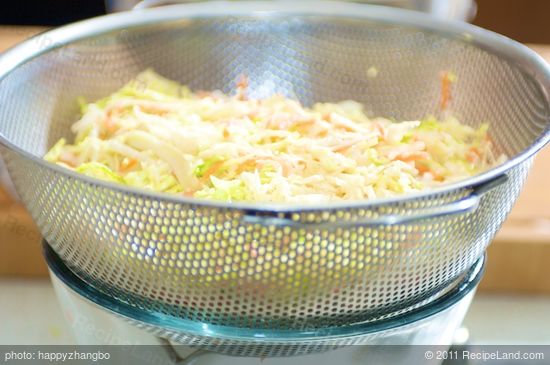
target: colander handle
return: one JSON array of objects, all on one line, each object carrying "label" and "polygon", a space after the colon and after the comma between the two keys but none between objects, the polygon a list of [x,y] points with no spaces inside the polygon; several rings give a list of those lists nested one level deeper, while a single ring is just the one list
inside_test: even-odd
[{"label": "colander handle", "polygon": [[249,224],[259,224],[265,226],[288,227],[300,229],[315,229],[320,228],[324,229],[353,227],[362,226],[369,226],[409,224],[422,220],[431,219],[454,215],[472,213],[478,208],[482,196],[489,191],[500,186],[508,181],[508,176],[504,174],[489,180],[473,188],[470,194],[458,200],[432,208],[426,209],[410,215],[399,215],[393,214],[385,215],[375,218],[369,218],[350,221],[320,222],[302,222],[279,216],[281,213],[286,216],[294,212],[275,212],[275,216],[270,216],[260,215],[253,213],[246,213],[242,218],[243,222]]}]

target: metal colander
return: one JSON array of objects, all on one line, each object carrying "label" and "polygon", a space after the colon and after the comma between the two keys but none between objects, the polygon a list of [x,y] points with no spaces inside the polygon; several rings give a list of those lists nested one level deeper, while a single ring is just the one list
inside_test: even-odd
[{"label": "metal colander", "polygon": [[[181,347],[180,345],[198,348],[197,353],[214,352],[232,356],[263,357],[297,356],[327,351],[353,345],[370,345],[369,352],[373,350],[372,346],[391,345],[432,345],[449,346],[452,335],[462,321],[484,271],[485,259],[481,258],[469,269],[447,288],[437,295],[403,310],[365,322],[348,323],[342,326],[317,328],[313,331],[271,329],[263,330],[213,325],[152,313],[148,310],[136,308],[98,291],[77,277],[60,259],[47,244],[44,244],[44,252],[54,287],[62,304],[75,326],[74,317],[94,323],[102,321],[89,312],[83,311],[81,300],[94,305],[95,309],[115,316],[157,337],[163,345]],[[74,294],[72,300],[67,298],[67,288]],[[176,363],[191,364],[191,358]],[[67,301],[75,303],[67,307]]]},{"label": "metal colander", "polygon": [[[320,2],[314,7],[297,2],[213,3],[166,7],[107,16],[64,27],[39,35],[5,54],[0,61],[0,127],[3,156],[20,195],[51,246],[73,271],[93,287],[134,307],[189,320],[245,328],[315,329],[367,320],[408,307],[433,295],[454,281],[479,259],[516,200],[535,152],[548,141],[550,75],[547,65],[534,53],[513,41],[466,24],[441,22],[416,13],[364,5]],[[148,66],[195,89],[231,91],[239,74],[248,74],[253,98],[279,92],[307,103],[353,99],[365,104],[370,114],[411,121],[438,112],[441,71],[453,71],[459,78],[453,88],[452,113],[472,127],[488,121],[496,149],[510,157],[508,162],[480,176],[435,190],[400,198],[324,205],[246,204],[210,202],[128,188],[82,176],[42,161],[41,156],[61,137],[71,138],[70,126],[78,116],[77,96],[92,100],[108,95]]]}]

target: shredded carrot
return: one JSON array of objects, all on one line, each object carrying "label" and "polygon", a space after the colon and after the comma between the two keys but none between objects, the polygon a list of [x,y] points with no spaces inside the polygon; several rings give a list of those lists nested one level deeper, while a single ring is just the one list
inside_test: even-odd
[{"label": "shredded carrot", "polygon": [[441,75],[441,93],[440,106],[442,110],[446,110],[449,104],[452,99],[451,90],[452,79],[451,74],[450,72],[443,72]]},{"label": "shredded carrot", "polygon": [[238,79],[237,82],[237,97],[241,100],[247,100],[247,97],[246,92],[249,85],[249,80],[247,76],[245,74],[241,74]]},{"label": "shredded carrot", "polygon": [[256,159],[252,158],[250,159],[249,159],[240,164],[236,170],[236,174],[239,175],[243,172],[250,169],[254,168],[258,165],[258,161]]},{"label": "shredded carrot", "polygon": [[475,147],[471,147],[466,154],[466,160],[471,163],[474,163],[479,160],[481,156],[481,152]]},{"label": "shredded carrot", "polygon": [[333,147],[333,152],[341,153],[344,152],[350,148],[354,143],[348,143],[346,144]]},{"label": "shredded carrot", "polygon": [[249,86],[249,82],[248,78],[245,74],[241,74],[239,77],[239,79],[237,81],[237,87],[240,88],[245,89]]},{"label": "shredded carrot", "polygon": [[114,133],[118,128],[113,119],[113,115],[121,111],[123,109],[119,108],[114,108],[109,110],[108,110],[106,114],[106,117],[103,122],[104,132],[103,130],[100,137],[105,138]]},{"label": "shredded carrot", "polygon": [[109,113],[104,121],[104,127],[109,134],[111,134],[115,132],[117,128],[117,127]]},{"label": "shredded carrot", "polygon": [[166,115],[169,111],[155,106],[148,106],[144,108],[143,111],[147,113],[162,116]]},{"label": "shredded carrot", "polygon": [[288,176],[291,168],[290,164],[288,162],[281,158],[278,159],[282,167],[282,173],[284,177]]},{"label": "shredded carrot", "polygon": [[113,119],[114,116],[124,110],[124,107],[117,106],[111,108],[106,111],[106,117],[104,121],[103,125],[107,133],[106,132],[107,135],[112,134],[118,129],[118,127],[115,123]]},{"label": "shredded carrot", "polygon": [[430,173],[433,177],[435,181],[443,181],[444,179],[443,175],[442,175],[433,169],[431,169],[429,165],[425,162],[423,158],[421,159],[417,159],[413,160],[415,165],[415,167],[419,172],[421,174]]},{"label": "shredded carrot", "polygon": [[204,91],[205,90],[200,90],[196,92],[196,93],[199,98],[204,98],[208,97],[212,95],[212,92]]},{"label": "shredded carrot", "polygon": [[125,158],[122,162],[120,168],[120,172],[126,172],[130,170],[137,165],[138,161],[137,159],[131,158],[129,159]]},{"label": "shredded carrot", "polygon": [[431,170],[427,164],[423,163],[420,161],[415,161],[415,168],[420,172],[418,173],[425,174],[423,173],[431,172]]},{"label": "shredded carrot", "polygon": [[214,163],[206,170],[206,171],[201,178],[202,183],[203,182],[208,180],[210,176],[214,174],[221,168],[224,163],[224,161],[218,161]]},{"label": "shredded carrot", "polygon": [[380,140],[384,141],[385,139],[384,129],[383,128],[379,123],[375,122],[373,124],[376,130],[379,132],[380,136]]},{"label": "shredded carrot", "polygon": [[405,162],[410,162],[414,163],[414,167],[418,170],[421,175],[428,172],[435,176],[441,176],[437,174],[437,173],[430,169],[429,165],[424,161],[430,156],[425,152],[420,151],[414,153],[403,155],[403,154],[396,157],[396,159]]},{"label": "shredded carrot", "polygon": [[434,180],[440,182],[444,181],[444,176],[440,174],[434,173],[431,174],[434,176]]},{"label": "shredded carrot", "polygon": [[317,122],[316,121],[316,120],[312,118],[311,119],[299,120],[294,123],[294,127],[297,128],[310,127]]}]

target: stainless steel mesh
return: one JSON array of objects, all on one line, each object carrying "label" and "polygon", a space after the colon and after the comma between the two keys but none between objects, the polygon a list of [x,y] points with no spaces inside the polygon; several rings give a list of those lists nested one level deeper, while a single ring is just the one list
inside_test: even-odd
[{"label": "stainless steel mesh", "polygon": [[60,286],[71,291],[77,297],[95,305],[100,310],[111,314],[163,340],[162,343],[169,345],[197,347],[199,351],[214,352],[232,356],[262,357],[297,356],[332,350],[351,345],[436,345],[449,346],[452,335],[462,321],[483,273],[485,259],[481,258],[452,284],[433,297],[417,303],[410,307],[366,322],[351,323],[338,327],[326,327],[310,331],[245,329],[236,327],[218,326],[185,320],[163,315],[154,314],[149,310],[137,309],[91,288],[68,269],[45,242],[44,251],[54,285],[57,291]]},{"label": "stainless steel mesh", "polygon": [[[420,15],[362,5],[326,3],[313,10],[302,4],[235,3],[186,5],[111,16],[41,35],[0,60],[4,76],[0,84],[0,123],[5,161],[20,195],[49,243],[68,265],[91,285],[136,307],[183,318],[216,324],[258,328],[319,328],[388,314],[427,298],[448,285],[480,258],[517,198],[536,150],[546,143],[549,115],[547,88],[549,78],[546,66],[528,51],[497,36],[466,25],[440,23]],[[278,91],[306,102],[352,99],[365,103],[370,113],[407,121],[438,113],[441,71],[452,70],[459,78],[453,90],[453,114],[472,126],[489,121],[495,146],[512,159],[508,164],[470,181],[408,199],[322,207],[293,207],[289,210],[271,206],[215,204],[130,189],[82,177],[42,162],[39,158],[59,137],[70,137],[69,125],[77,118],[76,96],[92,99],[106,96],[148,66],[195,89],[220,89],[230,92],[238,75],[244,72],[250,76],[252,96],[261,97]],[[481,187],[490,180],[506,173],[507,181],[489,190]],[[379,75],[373,79],[366,70],[376,66]]]},{"label": "stainless steel mesh", "polygon": [[[233,328],[234,338],[219,335],[215,332],[199,334],[178,330],[166,325],[158,325],[126,316],[120,316],[135,326],[177,345],[191,346],[214,352],[232,356],[259,357],[299,356],[333,350],[347,346],[362,345],[376,346],[381,345],[408,345],[415,344],[434,345],[443,343],[433,342],[435,338],[442,335],[447,325],[456,328],[450,322],[464,319],[461,315],[448,314],[449,312],[466,311],[461,307],[452,307],[457,301],[467,295],[473,295],[483,272],[484,259],[482,258],[457,280],[439,293],[404,309],[378,317],[374,317],[363,323],[349,322],[344,326],[330,330],[326,328],[316,330],[314,337],[307,339],[296,339],[280,336],[262,335],[261,331],[252,338],[237,338],[241,331],[239,328]],[[428,336],[422,331],[433,332],[434,336]],[[292,331],[288,331],[287,336],[292,336]],[[332,336],[326,334],[332,332]],[[357,328],[354,332],[353,327]]]}]

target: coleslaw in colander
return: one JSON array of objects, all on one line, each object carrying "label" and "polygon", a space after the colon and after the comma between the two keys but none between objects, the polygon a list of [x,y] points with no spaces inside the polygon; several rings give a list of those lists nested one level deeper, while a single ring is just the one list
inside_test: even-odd
[{"label": "coleslaw in colander", "polygon": [[48,161],[99,179],[156,191],[224,201],[279,202],[318,202],[371,199],[418,191],[470,177],[504,161],[506,157],[495,153],[487,132],[489,126],[485,123],[475,129],[450,117],[440,121],[432,117],[421,120],[395,122],[385,118],[368,118],[360,103],[351,100],[334,103],[318,103],[309,108],[294,100],[278,95],[262,99],[247,98],[247,79],[242,77],[233,96],[218,91],[193,93],[185,87],[148,69],[112,95],[91,104],[80,100],[82,117],[71,127],[76,139],[70,144],[64,139],[59,140],[44,157]]}]

